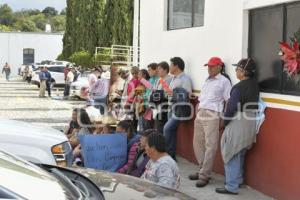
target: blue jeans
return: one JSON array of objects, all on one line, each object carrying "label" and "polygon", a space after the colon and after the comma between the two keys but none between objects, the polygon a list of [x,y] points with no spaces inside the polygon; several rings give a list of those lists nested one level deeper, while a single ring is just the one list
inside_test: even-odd
[{"label": "blue jeans", "polygon": [[176,155],[176,149],[177,133],[177,129],[180,122],[180,121],[176,119],[173,117],[171,117],[167,122],[164,127],[164,136],[166,140],[167,150],[167,151],[172,157]]},{"label": "blue jeans", "polygon": [[244,167],[244,162],[247,149],[243,149],[238,153],[226,164],[225,165],[225,187],[228,191],[237,193],[239,188],[239,185],[243,183]]},{"label": "blue jeans", "polygon": [[106,99],[107,101],[106,97],[94,97],[94,103],[95,103],[94,107],[100,110],[101,115],[104,115],[105,111],[106,109],[107,111],[106,103]]}]

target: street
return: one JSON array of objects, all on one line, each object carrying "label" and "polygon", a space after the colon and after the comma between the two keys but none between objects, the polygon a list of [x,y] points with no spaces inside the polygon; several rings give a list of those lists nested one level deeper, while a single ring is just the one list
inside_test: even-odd
[{"label": "street", "polygon": [[[85,105],[85,101],[73,100],[55,100],[63,96],[63,88],[54,88],[52,98],[38,98],[39,90],[37,86],[26,83],[19,77],[14,77],[10,82],[6,82],[1,76],[0,81],[0,117],[2,118],[18,120],[44,126],[52,127],[59,130],[64,130],[71,117],[72,109],[77,107],[81,107]],[[215,188],[223,185],[224,177],[220,175],[214,174],[211,184],[204,188],[199,189],[194,186],[195,182],[189,181],[187,177],[192,172],[197,170],[197,166],[179,157],[178,162],[181,175],[181,186],[180,190],[185,193],[198,199],[205,200],[233,200],[237,199],[250,200],[254,199],[259,200],[268,200],[272,199],[246,186],[241,189],[240,195],[236,196],[228,196],[215,193]]]}]

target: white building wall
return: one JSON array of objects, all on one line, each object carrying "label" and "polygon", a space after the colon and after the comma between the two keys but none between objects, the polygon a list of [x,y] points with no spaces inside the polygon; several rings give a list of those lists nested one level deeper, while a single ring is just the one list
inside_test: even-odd
[{"label": "white building wall", "polygon": [[10,33],[0,32],[0,70],[5,63],[8,62],[12,68],[12,73],[13,75],[17,74],[17,70],[23,63],[23,48],[30,48],[34,49],[35,53],[35,62],[39,62],[43,60],[55,60],[60,53],[62,52],[63,44],[62,42],[63,34],[43,33]]},{"label": "white building wall", "polygon": [[141,31],[141,39],[140,43],[141,55],[141,66],[145,67],[152,62],[169,61],[171,57],[178,56],[183,58],[186,63],[186,72],[191,76],[194,90],[201,90],[201,85],[208,76],[207,69],[203,66],[211,56],[219,56],[224,60],[227,68],[227,72],[233,80],[233,84],[237,82],[234,67],[230,64],[238,62],[239,58],[247,56],[248,40],[248,9],[268,6],[281,3],[290,2],[290,0],[205,0],[204,26],[177,30],[167,31],[167,0],[141,0],[141,19],[140,23]]}]

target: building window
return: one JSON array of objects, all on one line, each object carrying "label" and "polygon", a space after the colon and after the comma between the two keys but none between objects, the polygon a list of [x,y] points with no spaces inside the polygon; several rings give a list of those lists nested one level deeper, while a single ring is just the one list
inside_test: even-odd
[{"label": "building window", "polygon": [[295,83],[296,82],[287,76],[287,75],[283,70],[283,63],[278,55],[279,49],[279,41],[285,41],[290,42],[290,37],[293,37],[294,33],[298,31],[300,27],[300,2],[296,3],[292,3],[252,10],[251,9],[249,16],[250,21],[249,26],[249,54],[257,63],[257,78],[261,87],[261,91],[266,92],[285,94],[296,95],[300,96],[300,85]]},{"label": "building window", "polygon": [[203,26],[204,24],[204,8],[205,0],[168,0],[168,30],[180,29],[185,28],[196,27]]},{"label": "building window", "polygon": [[34,49],[29,48],[25,48],[24,50],[23,48],[23,64],[30,64],[34,63]]}]

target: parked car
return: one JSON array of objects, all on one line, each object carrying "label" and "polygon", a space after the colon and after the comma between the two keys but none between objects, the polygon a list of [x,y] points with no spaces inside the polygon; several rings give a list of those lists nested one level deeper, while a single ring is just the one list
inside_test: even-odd
[{"label": "parked car", "polygon": [[39,126],[24,122],[12,120],[0,119],[0,146],[2,149],[19,156],[29,161],[36,163],[41,163],[53,165],[67,166],[71,166],[73,158],[71,146],[65,134],[55,129],[47,127]]},{"label": "parked car", "polygon": [[76,81],[71,84],[70,91],[70,97],[73,97],[81,99],[87,99],[88,95],[89,84],[88,80],[88,76],[89,76],[91,72],[87,71],[79,75]]},{"label": "parked car", "polygon": [[[51,81],[51,87],[55,86],[56,85],[63,85],[65,84],[64,75],[64,68],[67,66],[63,65],[44,65],[49,68],[48,69],[50,73],[52,78]],[[33,84],[37,85],[39,88],[40,82],[39,77],[40,69],[34,71],[33,76],[31,82]]]},{"label": "parked car", "polygon": [[148,181],[132,177],[126,175],[81,168],[64,168],[56,166],[46,165],[35,165],[17,157],[0,150],[0,186],[0,199],[28,199],[32,200],[41,199],[45,200],[49,199],[62,200],[68,199],[69,200],[77,199],[90,200],[120,200],[147,200],[151,199],[158,200],[177,200],[192,200],[195,199],[178,191],[162,187]]}]

